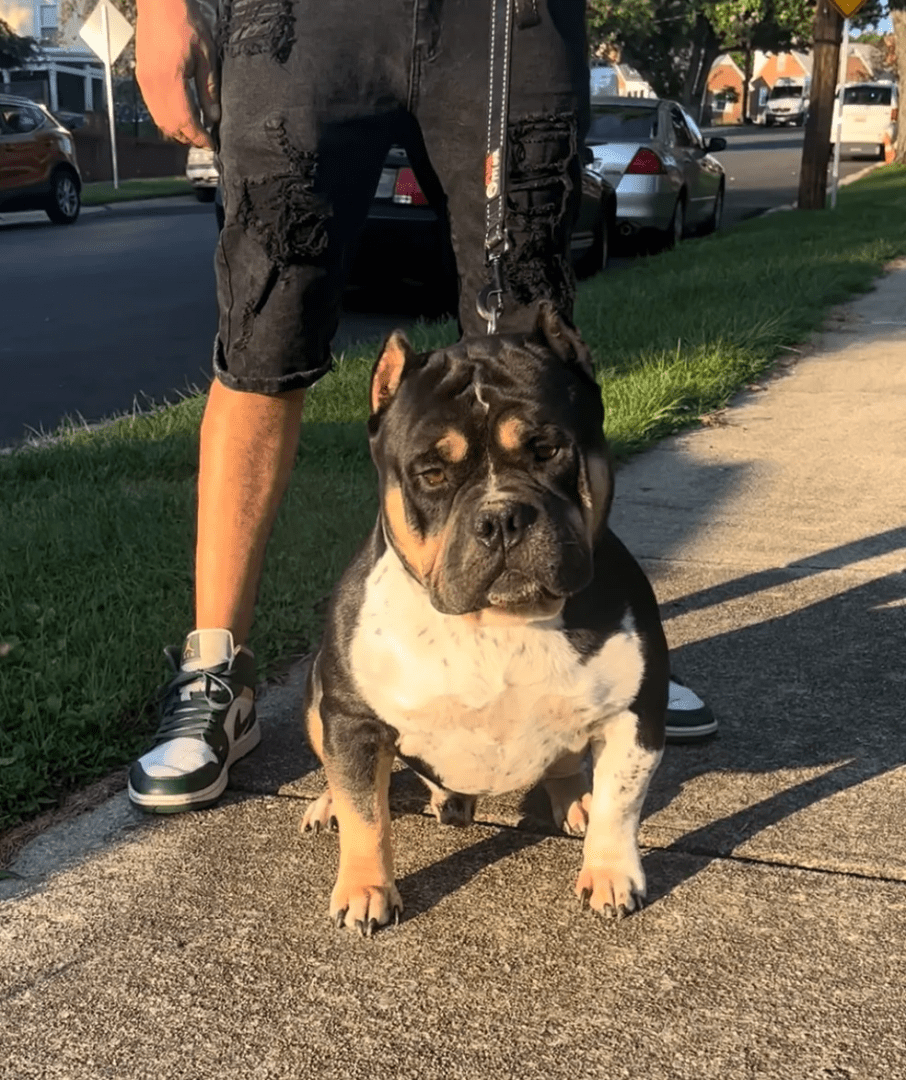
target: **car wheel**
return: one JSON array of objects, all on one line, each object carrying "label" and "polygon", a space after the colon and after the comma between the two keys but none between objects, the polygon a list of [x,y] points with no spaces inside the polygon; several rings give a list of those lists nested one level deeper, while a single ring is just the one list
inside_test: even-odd
[{"label": "car wheel", "polygon": [[204,203],[209,203],[214,201],[216,196],[216,188],[197,186],[199,187],[195,187],[195,195],[198,201]]},{"label": "car wheel", "polygon": [[51,177],[51,190],[48,202],[45,208],[47,215],[52,222],[65,225],[72,224],[77,220],[80,212],[80,198],[79,187],[76,176],[68,168],[61,168]]},{"label": "car wheel", "polygon": [[575,265],[575,273],[578,280],[590,279],[605,268],[608,256],[608,232],[606,210],[602,203],[599,219],[593,234],[593,240],[591,246],[577,261]]},{"label": "car wheel", "polygon": [[713,210],[701,232],[705,235],[711,234],[719,230],[721,223],[723,211],[724,195],[724,187],[721,185],[715,198]]},{"label": "car wheel", "polygon": [[765,120],[765,127],[769,127],[773,126],[774,120],[770,117],[766,117]]}]

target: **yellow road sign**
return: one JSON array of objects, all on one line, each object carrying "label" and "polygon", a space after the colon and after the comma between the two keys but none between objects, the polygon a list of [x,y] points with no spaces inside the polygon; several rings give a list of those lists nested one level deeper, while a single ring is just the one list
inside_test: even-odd
[{"label": "yellow road sign", "polygon": [[866,2],[866,0],[830,0],[831,5],[835,8],[846,18],[851,18]]}]

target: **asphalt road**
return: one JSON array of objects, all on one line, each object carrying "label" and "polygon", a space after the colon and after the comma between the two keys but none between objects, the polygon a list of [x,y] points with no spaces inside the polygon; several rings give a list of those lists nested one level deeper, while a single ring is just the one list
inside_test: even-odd
[{"label": "asphalt road", "polygon": [[[79,415],[91,423],[148,401],[173,400],[178,392],[208,384],[209,358],[216,323],[212,255],[217,230],[211,209],[188,200],[167,200],[154,209],[121,207],[114,212],[86,213],[72,229],[53,226],[40,215],[0,215],[0,378],[5,391],[0,396],[0,445],[12,445],[32,431],[53,430],[65,415]],[[802,132],[736,128],[729,133],[729,147],[719,155],[728,175],[725,227],[795,198]],[[352,341],[371,339],[418,317],[424,290],[393,288],[351,295],[335,346],[339,352]],[[843,164],[842,174],[865,167],[862,161]]]}]

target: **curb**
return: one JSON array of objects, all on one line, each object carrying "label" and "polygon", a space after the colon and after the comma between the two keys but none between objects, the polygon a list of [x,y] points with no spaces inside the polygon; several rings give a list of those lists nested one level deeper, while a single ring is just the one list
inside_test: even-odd
[{"label": "curb", "polygon": [[[858,172],[850,175],[839,180],[837,185],[838,189],[853,183],[863,178],[879,168],[891,163],[885,160],[874,162]],[[799,203],[795,202],[770,208],[758,216],[765,216],[782,211],[795,210]]]}]

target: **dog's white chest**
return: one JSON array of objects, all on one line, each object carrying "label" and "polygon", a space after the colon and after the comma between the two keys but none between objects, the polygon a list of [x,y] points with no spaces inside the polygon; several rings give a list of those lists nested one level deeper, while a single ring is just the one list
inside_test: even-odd
[{"label": "dog's white chest", "polygon": [[603,729],[608,717],[622,711],[635,697],[643,674],[641,646],[628,615],[622,630],[607,640],[599,652],[584,664],[559,629],[560,620],[484,628],[473,618],[443,615],[432,607],[425,591],[409,576],[392,550],[387,550],[369,577],[364,602],[350,652],[354,677],[363,698],[380,718],[397,730],[399,754],[427,763],[446,788],[468,794],[502,793],[535,783],[549,766],[568,753],[582,751],[594,731]]}]

